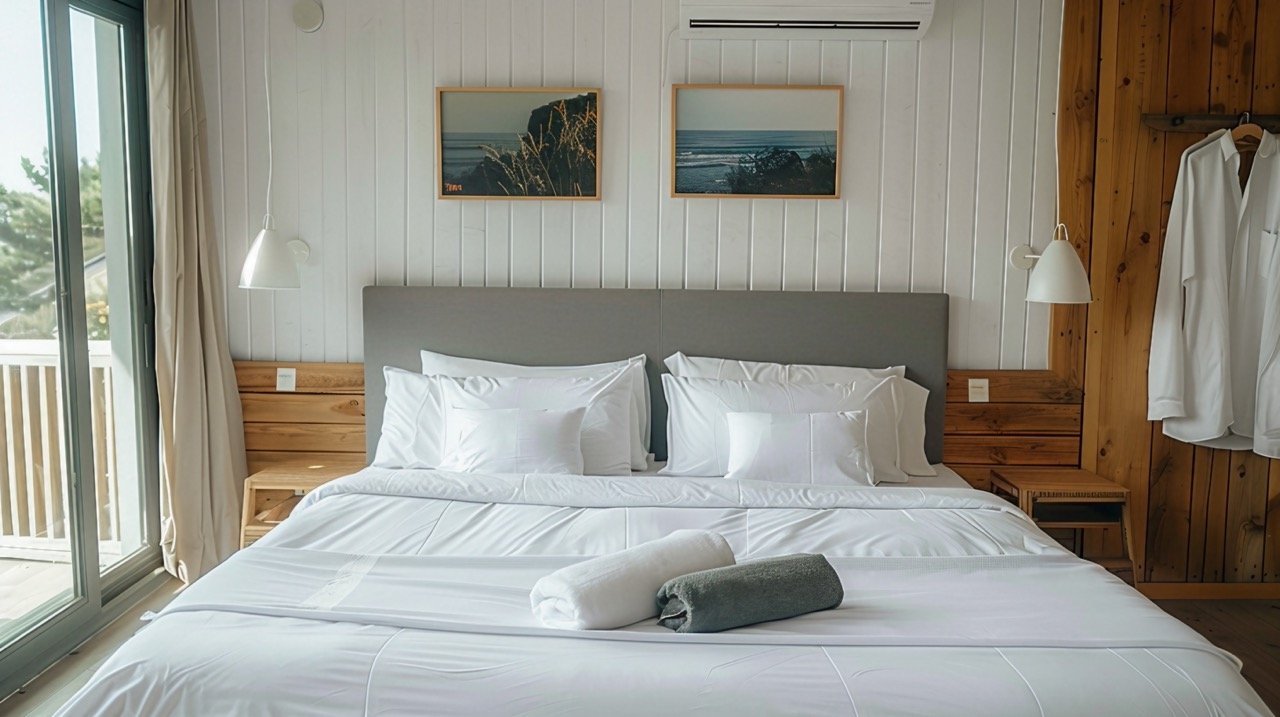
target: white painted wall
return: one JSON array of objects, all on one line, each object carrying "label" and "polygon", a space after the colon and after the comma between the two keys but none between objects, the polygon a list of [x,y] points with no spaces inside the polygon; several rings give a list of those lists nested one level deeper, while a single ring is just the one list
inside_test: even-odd
[{"label": "white painted wall", "polygon": [[[1054,121],[1061,0],[940,0],[932,27],[922,43],[821,41],[684,41],[675,37],[677,0],[325,0],[325,26],[310,36],[293,29],[289,0],[202,0],[195,5],[216,228],[221,237],[232,350],[237,359],[356,361],[362,358],[360,287],[371,284],[823,290],[945,291],[952,296],[951,365],[958,368],[1042,368],[1046,364],[1048,312],[1024,302],[1026,274],[1007,268],[1007,249],[1034,236],[1038,246],[1049,239],[1054,221]],[[669,198],[669,82],[830,83],[846,85],[842,200],[674,200]],[[433,90],[438,85],[603,86],[603,202],[436,201]],[[263,48],[268,27],[275,154],[274,209],[278,228],[312,244],[300,292],[247,292],[236,287],[240,264],[264,211],[267,162]]]}]

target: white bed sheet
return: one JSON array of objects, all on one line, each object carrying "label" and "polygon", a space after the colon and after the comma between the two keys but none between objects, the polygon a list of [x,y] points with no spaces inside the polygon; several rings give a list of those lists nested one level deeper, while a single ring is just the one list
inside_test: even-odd
[{"label": "white bed sheet", "polygon": [[[712,714],[1269,715],[1231,661],[1099,568],[1077,561],[1012,507],[971,488],[887,487],[840,490],[703,479],[495,478],[370,469],[319,489],[280,527],[216,572],[122,648],[66,706],[62,714],[436,714]],[[501,623],[539,562],[611,552],[685,526],[721,530],[741,559],[799,551],[824,552],[840,565],[880,558],[921,562],[921,580],[887,581],[876,571],[843,571],[849,612],[833,611],[818,619],[853,619],[844,630],[884,624],[890,633],[963,631],[973,646],[960,646],[935,634],[936,645],[844,644],[834,639],[807,644],[757,643],[747,634],[720,644],[674,644],[522,634],[508,625],[490,626],[501,634],[426,627],[399,614],[417,610],[457,621],[447,604]],[[389,561],[473,561],[475,571],[450,581],[448,571],[419,570],[437,578],[433,587],[413,585],[413,571],[379,573],[378,560],[352,558],[349,564],[369,566],[316,578],[315,560],[346,564],[342,555],[386,555]],[[289,591],[283,585],[335,605],[360,599],[347,613],[302,618],[270,612],[272,599],[289,608]],[[1077,619],[1089,638],[1108,639],[1107,630],[1086,621],[1104,614],[1137,637],[1111,646],[1082,647],[1065,639]],[[929,565],[978,560],[995,572],[979,580],[941,580]],[[1031,582],[999,578],[1016,570],[1036,570],[1046,581],[1037,600]],[[1078,615],[1069,599],[1046,616],[1035,609],[1071,590],[1081,599]],[[494,589],[480,564],[515,564]],[[874,607],[914,604],[901,620]],[[803,620],[776,623],[772,631],[802,633]]]}]

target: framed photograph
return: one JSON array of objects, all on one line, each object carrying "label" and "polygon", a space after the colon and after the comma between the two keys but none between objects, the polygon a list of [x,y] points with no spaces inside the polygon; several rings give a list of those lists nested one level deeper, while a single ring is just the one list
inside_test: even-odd
[{"label": "framed photograph", "polygon": [[600,88],[437,88],[437,116],[438,198],[445,199],[533,199],[600,200]]},{"label": "framed photograph", "polygon": [[712,85],[676,84],[672,91],[672,196],[687,198],[707,197],[840,198],[840,145],[843,108],[843,86],[754,85]]}]

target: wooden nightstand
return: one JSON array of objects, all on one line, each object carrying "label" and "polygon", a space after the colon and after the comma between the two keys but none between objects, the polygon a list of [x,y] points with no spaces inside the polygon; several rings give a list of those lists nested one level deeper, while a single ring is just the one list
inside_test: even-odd
[{"label": "wooden nightstand", "polygon": [[252,475],[245,480],[240,548],[246,547],[262,537],[287,517],[303,496],[319,486],[332,480],[356,472],[365,466],[363,462],[318,461],[307,463],[293,463],[270,466]]},{"label": "wooden nightstand", "polygon": [[1043,529],[1069,529],[1073,531],[1073,546],[1078,556],[1083,552],[1083,530],[1119,527],[1127,556],[1121,561],[1099,561],[1107,569],[1134,571],[1132,537],[1128,504],[1129,489],[1091,472],[1073,468],[1043,469],[996,468],[991,470],[991,491],[1015,503]]}]

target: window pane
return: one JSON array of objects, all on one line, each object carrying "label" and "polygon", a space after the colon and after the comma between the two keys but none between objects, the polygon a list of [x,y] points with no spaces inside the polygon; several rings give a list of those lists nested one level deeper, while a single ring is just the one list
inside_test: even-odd
[{"label": "window pane", "polygon": [[39,0],[8,0],[0,5],[0,66],[10,69],[0,74],[0,216],[0,643],[21,633],[23,626],[69,600],[73,586],[63,443],[57,315],[55,308],[53,232],[48,166],[48,129],[44,82],[41,10]]},{"label": "window pane", "polygon": [[145,540],[137,426],[138,413],[135,399],[131,265],[133,238],[130,231],[129,192],[122,72],[122,28],[116,23],[73,9],[71,13],[72,55],[83,245],[87,335],[90,361],[90,392],[100,565],[104,570],[141,548]]}]

